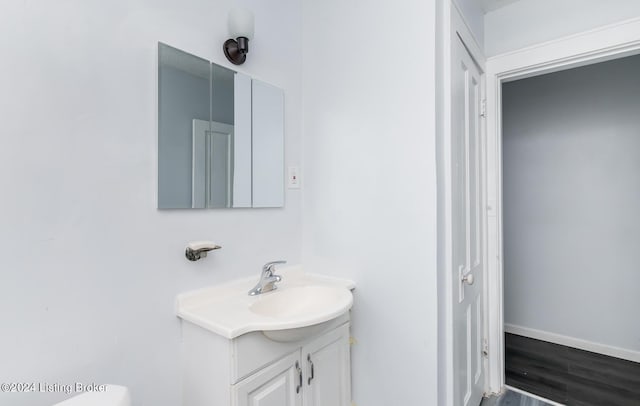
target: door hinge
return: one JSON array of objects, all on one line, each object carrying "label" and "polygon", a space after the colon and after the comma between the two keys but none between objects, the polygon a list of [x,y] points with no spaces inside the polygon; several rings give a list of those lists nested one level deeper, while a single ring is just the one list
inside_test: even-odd
[{"label": "door hinge", "polygon": [[485,118],[486,118],[486,99],[482,99],[481,104],[481,112],[480,117]]},{"label": "door hinge", "polygon": [[484,357],[488,357],[489,355],[489,351],[487,339],[483,339],[482,350],[482,354]]}]

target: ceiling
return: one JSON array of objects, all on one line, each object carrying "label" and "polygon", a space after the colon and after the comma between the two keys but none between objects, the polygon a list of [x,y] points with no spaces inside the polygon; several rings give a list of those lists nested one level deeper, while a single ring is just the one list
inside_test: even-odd
[{"label": "ceiling", "polygon": [[520,0],[475,0],[475,1],[479,2],[481,7],[485,14],[486,13],[492,11],[510,4]]}]

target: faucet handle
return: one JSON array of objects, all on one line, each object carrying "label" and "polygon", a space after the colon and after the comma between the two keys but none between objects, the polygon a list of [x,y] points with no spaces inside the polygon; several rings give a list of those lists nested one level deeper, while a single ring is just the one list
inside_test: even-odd
[{"label": "faucet handle", "polygon": [[275,265],[284,264],[286,264],[287,261],[283,260],[279,260],[277,261],[272,261],[265,264],[262,269],[263,273],[267,273],[272,274],[274,269]]}]

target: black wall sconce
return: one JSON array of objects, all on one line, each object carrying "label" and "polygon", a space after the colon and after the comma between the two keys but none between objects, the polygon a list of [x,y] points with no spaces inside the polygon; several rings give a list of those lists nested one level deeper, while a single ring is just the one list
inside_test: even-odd
[{"label": "black wall sconce", "polygon": [[230,11],[228,17],[228,27],[231,38],[225,41],[223,45],[223,50],[226,57],[230,62],[236,65],[242,65],[246,60],[246,56],[249,50],[249,40],[253,38],[254,30],[254,17],[252,12],[248,10],[240,8],[235,8]]}]

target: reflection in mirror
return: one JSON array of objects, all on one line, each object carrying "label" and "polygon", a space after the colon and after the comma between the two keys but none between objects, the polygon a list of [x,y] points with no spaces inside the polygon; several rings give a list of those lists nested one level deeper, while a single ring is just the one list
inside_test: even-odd
[{"label": "reflection in mirror", "polygon": [[193,153],[192,134],[199,130],[196,123],[206,123],[205,131],[209,132],[210,112],[210,65],[208,61],[163,44],[159,44],[159,63],[158,112],[159,116],[158,129],[158,208],[192,208],[192,157]]},{"label": "reflection in mirror", "polygon": [[279,88],[253,80],[249,76],[238,73],[159,42],[158,89],[158,208],[282,207],[284,203],[284,163],[283,92]]},{"label": "reflection in mirror", "polygon": [[211,64],[211,121],[193,119],[192,128],[192,191],[191,208],[216,208],[233,207],[234,136],[234,80],[235,72],[219,66]]},{"label": "reflection in mirror", "polygon": [[[159,44],[159,193],[159,208],[221,208],[233,206],[234,137],[234,88],[235,72],[200,58],[164,44]],[[250,183],[243,187],[250,188]]]},{"label": "reflection in mirror", "polygon": [[[231,207],[231,191],[229,181],[232,177],[233,123],[233,72],[227,70],[217,69],[212,64],[212,83],[216,84],[216,89],[212,93],[212,120],[209,124],[209,128],[199,132],[194,132],[197,127],[194,122],[193,157],[193,208]],[[205,194],[197,190],[199,185],[195,182],[198,177],[204,178]],[[203,142],[207,145],[203,145],[197,141]],[[204,159],[204,166],[201,164]]]}]

